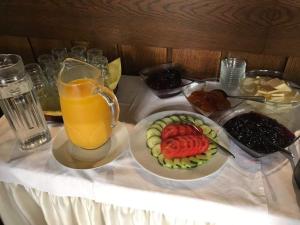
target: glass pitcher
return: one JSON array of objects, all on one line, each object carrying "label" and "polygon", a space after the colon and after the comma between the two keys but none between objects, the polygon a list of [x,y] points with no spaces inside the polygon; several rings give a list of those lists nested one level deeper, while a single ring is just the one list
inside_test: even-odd
[{"label": "glass pitcher", "polygon": [[115,126],[119,116],[119,105],[116,97],[111,90],[105,87],[101,81],[102,80],[101,73],[99,69],[78,59],[68,58],[63,61],[61,70],[58,75],[57,85],[59,90],[60,100],[62,114],[67,135],[72,144],[84,150],[100,150],[109,141],[112,134],[112,128]]}]

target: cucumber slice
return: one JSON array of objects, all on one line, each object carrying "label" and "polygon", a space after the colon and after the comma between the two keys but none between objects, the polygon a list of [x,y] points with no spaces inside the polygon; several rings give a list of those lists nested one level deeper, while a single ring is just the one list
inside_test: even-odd
[{"label": "cucumber slice", "polygon": [[194,124],[195,120],[194,117],[187,115],[189,116],[186,116],[188,121]]},{"label": "cucumber slice", "polygon": [[188,120],[186,115],[179,115],[179,117],[182,122],[186,122]]},{"label": "cucumber slice", "polygon": [[154,128],[160,131],[160,132],[164,129],[158,124],[153,124],[149,127],[152,128]]},{"label": "cucumber slice", "polygon": [[156,145],[161,143],[161,138],[157,136],[153,136],[148,139],[147,140],[147,146],[151,149]]},{"label": "cucumber slice", "polygon": [[174,160],[166,159],[165,157],[164,161],[164,165],[162,165],[168,168],[173,168],[175,165],[173,161]]},{"label": "cucumber slice", "polygon": [[153,136],[159,136],[160,138],[161,134],[161,131],[157,130],[159,129],[153,128],[151,128],[151,127],[147,130],[146,135],[147,140]]},{"label": "cucumber slice", "polygon": [[199,154],[195,156],[198,160],[205,161],[209,161],[207,160],[211,159],[211,155],[201,154]]},{"label": "cucumber slice", "polygon": [[169,124],[173,123],[173,120],[170,118],[168,117],[166,117],[161,120],[167,124]]},{"label": "cucumber slice", "polygon": [[154,157],[158,157],[161,153],[161,145],[160,144],[156,144],[152,149],[151,147],[151,153]]},{"label": "cucumber slice", "polygon": [[212,149],[216,149],[217,147],[217,145],[213,143],[210,143],[208,149],[208,150]]},{"label": "cucumber slice", "polygon": [[217,148],[210,148],[212,149],[208,149],[205,153],[207,155],[213,156],[214,155],[217,153]]},{"label": "cucumber slice", "polygon": [[181,120],[177,115],[173,115],[168,118],[172,119],[173,122],[177,123],[181,122]]},{"label": "cucumber slice", "polygon": [[164,156],[165,155],[161,154],[157,157],[158,163],[162,166],[164,166],[165,162],[164,161]]},{"label": "cucumber slice", "polygon": [[178,167],[176,168],[181,168],[181,162],[179,158],[174,158],[173,160],[174,164]]},{"label": "cucumber slice", "polygon": [[156,120],[154,124],[158,124],[159,125],[163,128],[167,125],[164,121],[160,120]]},{"label": "cucumber slice", "polygon": [[212,129],[208,126],[206,125],[201,125],[200,127],[203,131],[204,134],[207,135],[210,133]]},{"label": "cucumber slice", "polygon": [[200,165],[204,163],[204,161],[203,160],[198,158],[194,156],[187,158],[190,159],[188,160],[195,164]]},{"label": "cucumber slice", "polygon": [[181,166],[185,168],[193,168],[197,166],[198,165],[192,162],[187,158],[185,157],[186,158],[182,158],[181,161]]},{"label": "cucumber slice", "polygon": [[210,138],[215,139],[216,139],[217,135],[216,130],[215,132],[212,128],[210,132],[208,135]]},{"label": "cucumber slice", "polygon": [[197,118],[196,118],[194,122],[194,123],[196,126],[200,126],[204,124],[204,123],[201,119]]}]

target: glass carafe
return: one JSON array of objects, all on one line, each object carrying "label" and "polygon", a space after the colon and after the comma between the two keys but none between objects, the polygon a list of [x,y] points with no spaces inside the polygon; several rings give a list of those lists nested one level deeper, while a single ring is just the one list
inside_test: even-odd
[{"label": "glass carafe", "polygon": [[51,137],[39,102],[35,92],[33,89],[33,85],[29,75],[25,73],[24,65],[20,56],[11,54],[0,54],[0,105],[3,112],[10,124],[16,135],[21,148],[19,149],[24,151],[35,150],[40,146],[50,141]]},{"label": "glass carafe", "polygon": [[73,150],[70,152],[81,152],[77,149],[86,150],[84,154],[89,154],[90,150],[98,150],[101,152],[104,147],[109,141],[112,134],[112,129],[118,120],[119,114],[119,105],[116,97],[111,90],[104,86],[102,80],[101,71],[97,68],[89,64],[82,61],[70,58],[68,58],[63,61],[61,69],[58,76],[57,86],[59,91],[61,108],[65,129],[70,141],[73,145]]}]

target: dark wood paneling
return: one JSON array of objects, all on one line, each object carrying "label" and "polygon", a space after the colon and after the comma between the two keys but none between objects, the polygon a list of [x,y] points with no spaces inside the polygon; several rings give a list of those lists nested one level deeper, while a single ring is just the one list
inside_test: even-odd
[{"label": "dark wood paneling", "polygon": [[272,53],[279,54],[283,55],[300,56],[300,0],[279,0],[274,2],[274,4],[270,7],[273,9],[264,16],[269,17],[271,26],[270,26],[268,34],[268,41],[266,42],[265,53]]},{"label": "dark wood paneling", "polygon": [[263,69],[276,70],[283,72],[284,70],[287,58],[284,56],[265,55],[261,54],[254,54],[242,52],[228,52],[227,56],[229,57],[233,57],[245,59],[247,63],[247,70],[259,69]]},{"label": "dark wood paneling", "polygon": [[167,49],[165,48],[143,47],[132,46],[126,45],[121,45],[120,48],[122,63],[122,68],[123,74],[134,75],[138,75],[139,71],[145,68],[161,64],[167,62]]},{"label": "dark wood paneling", "polygon": [[[241,0],[237,1],[229,0],[203,0],[199,1],[191,0],[164,0],[150,1],[146,0],[134,1],[116,0],[112,1],[96,0],[74,0],[70,1],[62,0],[46,0],[38,1],[30,0],[24,1],[20,0],[0,1],[0,32],[10,34],[59,39],[74,39],[109,41],[113,43],[182,48],[226,49],[259,52],[264,50],[269,29],[274,18],[272,5],[278,0]],[[290,5],[287,9],[290,16],[289,21],[299,17]],[[294,31],[298,35],[300,31]]]},{"label": "dark wood paneling", "polygon": [[3,54],[17,54],[21,56],[24,62],[25,63],[29,63],[34,61],[34,58],[31,49],[30,45],[26,37],[6,36],[0,36],[0,53]]},{"label": "dark wood paneling", "polygon": [[48,39],[36,38],[29,38],[33,51],[35,57],[37,58],[39,55],[49,53],[51,54],[51,49],[56,48],[61,48],[65,47],[67,48],[71,47],[71,42],[67,40]]},{"label": "dark wood paneling", "polygon": [[288,59],[284,73],[284,77],[289,80],[291,80],[295,82],[300,85],[300,57],[289,57],[289,59]]},{"label": "dark wood paneling", "polygon": [[202,78],[215,77],[217,76],[219,64],[221,53],[221,51],[207,51],[203,50],[187,49],[173,49],[173,53],[172,60],[175,63],[177,63],[183,66],[195,77],[202,79]]}]

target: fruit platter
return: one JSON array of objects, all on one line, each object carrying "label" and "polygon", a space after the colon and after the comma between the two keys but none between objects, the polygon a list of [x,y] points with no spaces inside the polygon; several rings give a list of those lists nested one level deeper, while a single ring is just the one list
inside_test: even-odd
[{"label": "fruit platter", "polygon": [[227,147],[229,146],[229,140],[222,127],[221,127],[211,120],[199,114],[183,111],[166,111],[150,115],[138,123],[133,130],[130,141],[131,145],[131,153],[136,162],[149,172],[157,176],[173,180],[192,180],[202,178],[212,174],[222,168],[229,156],[217,147],[211,140],[213,140]]}]

